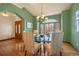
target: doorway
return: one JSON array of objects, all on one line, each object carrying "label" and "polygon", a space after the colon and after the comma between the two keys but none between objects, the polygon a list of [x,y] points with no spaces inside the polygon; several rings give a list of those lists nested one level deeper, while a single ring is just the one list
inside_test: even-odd
[{"label": "doorway", "polygon": [[22,20],[18,20],[20,21],[15,21],[15,39],[22,39]]},{"label": "doorway", "polygon": [[[1,12],[0,15],[0,55],[2,56],[3,55],[7,56],[7,55],[11,56],[9,55],[13,56],[14,55],[19,55],[20,54],[19,51],[23,49],[21,49],[22,47],[23,42],[24,43],[22,39],[22,19],[20,18],[16,15],[12,13],[8,12],[4,13],[6,12]],[[21,39],[21,40],[20,41],[20,39]],[[19,48],[19,46],[20,46],[20,47]]]}]

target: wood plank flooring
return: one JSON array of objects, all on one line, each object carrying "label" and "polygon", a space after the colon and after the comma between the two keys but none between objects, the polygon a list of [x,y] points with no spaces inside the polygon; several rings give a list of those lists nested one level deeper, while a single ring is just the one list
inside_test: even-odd
[{"label": "wood plank flooring", "polygon": [[78,51],[70,44],[66,42],[64,42],[62,48],[62,56],[79,56],[79,51]]},{"label": "wood plank flooring", "polygon": [[19,52],[16,45],[18,45],[18,44],[23,42],[20,40],[14,39],[10,39],[8,40],[0,41],[0,56],[15,56],[19,55]]},{"label": "wood plank flooring", "polygon": [[[10,40],[0,41],[0,56],[21,56],[19,55],[19,51],[18,50],[16,45],[20,44],[18,43],[23,43],[23,41],[22,40],[12,39]],[[79,53],[75,48],[71,47],[73,46],[68,43],[63,43],[62,50],[62,56],[79,56]],[[20,53],[21,55],[25,55],[23,54],[25,53],[21,54],[23,53]],[[21,51],[20,50],[20,52],[21,52]]]}]

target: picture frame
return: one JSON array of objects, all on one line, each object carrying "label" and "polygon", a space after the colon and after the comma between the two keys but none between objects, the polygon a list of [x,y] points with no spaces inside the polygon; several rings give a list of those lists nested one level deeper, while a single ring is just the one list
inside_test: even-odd
[{"label": "picture frame", "polygon": [[31,22],[27,22],[27,26],[26,24],[27,29],[31,29],[32,27],[32,23]]}]

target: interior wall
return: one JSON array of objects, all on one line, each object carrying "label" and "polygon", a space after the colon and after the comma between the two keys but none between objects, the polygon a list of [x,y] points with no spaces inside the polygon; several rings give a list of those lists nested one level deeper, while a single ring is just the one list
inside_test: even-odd
[{"label": "interior wall", "polygon": [[23,31],[26,32],[27,30],[26,25],[26,21],[30,21],[33,22],[34,16],[25,9],[21,9],[14,5],[10,3],[1,3],[0,6],[0,12],[6,11],[11,12],[16,14],[20,17],[22,18],[23,22]]},{"label": "interior wall", "polygon": [[11,16],[5,17],[7,16],[1,16],[0,14],[0,40],[2,40],[10,38],[15,37],[15,18]]},{"label": "interior wall", "polygon": [[70,28],[71,30],[70,24],[71,26],[70,19],[71,21],[70,16],[70,8],[69,10],[63,11],[62,14],[62,20],[63,22],[62,23],[63,27],[62,25],[64,34],[63,40],[66,42],[70,42],[70,38],[71,36],[70,31],[71,33]]},{"label": "interior wall", "polygon": [[[71,29],[70,31],[71,27],[71,24],[70,19],[71,21],[70,14],[70,9],[65,11],[64,11],[60,14],[47,16],[49,20],[50,19],[55,19],[60,21],[60,23],[64,26],[62,26],[64,34],[64,39],[63,40],[67,42],[70,42],[71,38]],[[36,16],[33,21],[34,25],[34,29],[37,29],[37,25]],[[62,21],[61,19],[62,17]],[[62,16],[61,17],[61,15],[62,15]]]},{"label": "interior wall", "polygon": [[76,12],[79,11],[79,4],[77,3],[73,4],[75,3],[73,3],[70,9],[65,11],[62,13],[63,25],[64,37],[64,41],[69,42],[79,51],[79,32],[77,32],[76,27]]},{"label": "interior wall", "polygon": [[52,15],[48,16],[48,19],[55,19],[60,21],[61,23],[61,14],[56,14],[58,15]]},{"label": "interior wall", "polygon": [[[72,7],[68,10],[62,12],[62,14],[56,15],[52,15],[47,17],[50,19],[56,19],[61,21],[61,17],[62,18],[62,25],[64,26],[62,26],[64,34],[64,39],[63,40],[67,42],[70,42],[79,52],[79,32],[76,31],[76,21],[75,14],[77,10],[78,12],[79,8],[79,4],[77,2],[76,4],[72,4]],[[61,16],[61,15],[62,15],[63,16]]]},{"label": "interior wall", "polygon": [[54,19],[59,21],[61,27],[61,14],[55,14],[57,15],[52,15],[48,16],[48,20],[49,19],[55,20]]},{"label": "interior wall", "polygon": [[37,21],[35,16],[33,19],[33,30],[37,30]]},{"label": "interior wall", "polygon": [[[52,15],[48,16],[47,15],[48,19],[51,19],[54,20],[52,19],[59,20],[60,24],[61,22],[61,14],[56,14],[58,15]],[[37,27],[37,24],[36,15],[33,19],[34,28],[36,31]]]},{"label": "interior wall", "polygon": [[48,16],[49,19],[54,19],[59,20],[62,26],[61,28],[64,30],[62,30],[64,33],[63,41],[70,42],[71,37],[70,30],[71,29],[70,24],[71,26],[70,21],[70,9],[65,11],[64,11],[60,14]]},{"label": "interior wall", "polygon": [[75,18],[76,14],[75,14],[78,10],[79,12],[79,3],[74,3],[76,4],[72,4],[71,11],[71,43],[79,52],[79,32],[77,32],[76,27],[76,16]]}]

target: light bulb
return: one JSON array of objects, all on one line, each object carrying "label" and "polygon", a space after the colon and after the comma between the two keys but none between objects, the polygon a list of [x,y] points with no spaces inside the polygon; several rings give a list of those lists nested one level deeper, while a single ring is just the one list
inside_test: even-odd
[{"label": "light bulb", "polygon": [[37,18],[37,22],[38,20],[39,22],[40,16],[35,17]]},{"label": "light bulb", "polygon": [[46,20],[48,20],[47,16],[45,19]]},{"label": "light bulb", "polygon": [[38,19],[41,17],[39,16],[35,17]]},{"label": "light bulb", "polygon": [[42,15],[42,17],[45,17],[45,15]]},{"label": "light bulb", "polygon": [[39,16],[37,16],[36,19],[39,20]]},{"label": "light bulb", "polygon": [[42,15],[41,18],[44,19],[45,15]]}]

